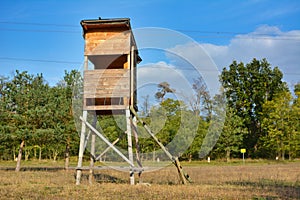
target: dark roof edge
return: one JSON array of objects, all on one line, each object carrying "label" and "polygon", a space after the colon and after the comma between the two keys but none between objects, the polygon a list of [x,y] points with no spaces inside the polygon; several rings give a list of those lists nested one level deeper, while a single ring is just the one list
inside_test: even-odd
[{"label": "dark roof edge", "polygon": [[92,24],[107,23],[118,23],[116,22],[125,23],[123,22],[130,24],[130,18],[119,18],[107,19],[103,19],[99,18],[101,19],[91,19],[81,20],[80,24]]}]

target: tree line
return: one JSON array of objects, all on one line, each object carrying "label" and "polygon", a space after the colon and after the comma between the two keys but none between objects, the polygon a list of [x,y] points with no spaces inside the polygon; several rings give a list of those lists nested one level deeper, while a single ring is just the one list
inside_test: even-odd
[{"label": "tree line", "polygon": [[76,155],[78,147],[78,136],[77,136],[72,113],[72,93],[74,80],[80,75],[78,71],[65,72],[64,78],[56,86],[52,87],[46,82],[42,74],[32,75],[25,71],[21,72],[17,70],[12,78],[0,76],[0,83],[0,158],[3,160],[10,160],[12,159],[20,161],[23,153],[25,160],[30,159],[51,159],[55,160],[62,157],[68,158],[70,154]]},{"label": "tree line", "polygon": [[[149,97],[143,97],[140,113],[144,121],[148,122],[158,138],[165,145],[171,144],[168,148],[179,149],[185,145],[177,134],[180,126],[184,133],[184,138],[189,137],[189,147],[181,152],[179,156],[184,160],[199,159],[199,155],[210,126],[221,126],[221,133],[207,156],[217,159],[241,158],[240,148],[246,148],[246,157],[252,158],[285,159],[293,159],[300,156],[300,83],[296,84],[291,92],[283,79],[283,75],[278,67],[272,68],[266,59],[259,60],[255,59],[246,64],[234,61],[229,67],[223,69],[220,76],[222,87],[220,94],[211,97],[202,78],[194,79],[193,90],[193,95],[185,101],[165,97],[167,93],[177,93],[166,81],[158,85],[158,90],[155,96],[159,104],[154,106],[150,104]],[[27,159],[66,159],[66,164],[70,155],[76,156],[78,152],[79,140],[73,117],[72,102],[72,91],[75,83],[81,75],[77,70],[65,72],[64,78],[55,86],[49,86],[42,74],[32,75],[26,72],[16,71],[13,77],[0,76],[0,160],[21,160],[22,155]],[[112,141],[119,136],[120,140],[116,145],[126,149],[126,137],[121,137],[124,132],[120,126],[127,126],[122,122],[122,116],[118,119],[121,123],[116,123],[116,119],[111,116],[98,116],[98,121],[105,135]],[[146,137],[141,137],[139,141],[143,159],[155,159],[158,155],[152,154],[151,158],[147,157],[147,152],[154,152],[160,148],[155,142]],[[194,124],[188,120],[182,121],[182,115],[189,116],[197,120],[197,127],[196,132],[187,125],[182,128],[183,124]],[[213,119],[217,119],[221,112],[225,115],[223,124],[213,123]],[[139,134],[144,135],[144,131],[140,130]],[[173,145],[172,140],[178,140]],[[162,119],[165,123],[161,126]]]}]

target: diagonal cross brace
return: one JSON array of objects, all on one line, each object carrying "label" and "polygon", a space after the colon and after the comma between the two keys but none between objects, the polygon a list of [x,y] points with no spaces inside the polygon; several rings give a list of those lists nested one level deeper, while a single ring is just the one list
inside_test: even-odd
[{"label": "diagonal cross brace", "polygon": [[137,114],[133,108],[131,106],[130,108],[131,112],[136,116],[136,119],[142,123],[145,129],[148,133],[156,142],[161,148],[169,158],[176,167],[178,171],[180,179],[181,179],[182,184],[187,184],[187,180],[189,182],[191,182],[191,180],[188,174],[185,174],[180,163],[178,158],[171,155],[170,153],[165,147],[153,133],[150,129],[146,124],[146,123],[142,121],[142,120],[138,118]]},{"label": "diagonal cross brace", "polygon": [[92,131],[99,137],[111,148],[121,157],[132,167],[134,168],[135,167],[133,163],[121,152],[108,140],[99,132],[98,131],[98,130],[94,128],[91,124],[84,120],[82,116],[80,116],[80,120],[85,123],[88,128]]},{"label": "diagonal cross brace", "polygon": [[[94,159],[96,160],[100,160],[102,156],[106,153],[107,153],[108,149],[109,151],[111,147],[109,145],[99,156]],[[117,138],[113,143],[112,141],[112,145],[115,145],[120,139],[121,138]]]}]

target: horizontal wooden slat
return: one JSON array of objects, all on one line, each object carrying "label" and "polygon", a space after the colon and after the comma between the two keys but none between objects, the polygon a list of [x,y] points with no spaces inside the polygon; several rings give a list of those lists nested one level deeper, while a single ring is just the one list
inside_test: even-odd
[{"label": "horizontal wooden slat", "polygon": [[111,93],[113,94],[84,94],[84,98],[107,98],[122,97],[128,97],[131,95],[123,93],[117,93],[119,94],[115,93]]},{"label": "horizontal wooden slat", "polygon": [[126,94],[126,95],[130,93],[128,89],[106,89],[100,90],[102,89],[99,89],[95,90],[88,90],[84,91],[84,95],[87,94]]},{"label": "horizontal wooden slat", "polygon": [[[128,70],[124,69],[108,69],[104,70],[98,69],[100,70],[86,70],[84,73],[84,98],[94,98],[113,97],[117,97],[130,96],[130,80],[128,76]],[[124,77],[124,74],[126,74],[126,77]]]},{"label": "horizontal wooden slat", "polygon": [[116,83],[98,86],[98,84],[94,84],[90,83],[92,84],[85,84],[84,87],[84,91],[88,91],[105,90],[118,90],[122,89],[123,90],[128,90],[128,92],[130,88],[129,84],[124,84],[124,83],[122,84]]},{"label": "horizontal wooden slat", "polygon": [[[106,70],[104,71],[109,71],[116,70],[115,72],[101,72],[95,73],[98,71],[103,71],[103,70],[98,69],[100,70],[87,70],[90,71],[94,71],[91,73],[85,73],[84,77],[89,78],[106,77],[128,77],[130,76],[129,73],[125,72],[118,71],[118,69],[112,69]],[[122,69],[123,71],[127,69]]]},{"label": "horizontal wooden slat", "polygon": [[119,86],[117,85],[124,86],[129,85],[129,79],[125,78],[124,79],[112,78],[98,78],[100,79],[96,79],[86,80],[84,82],[84,86],[96,86],[94,87],[99,86],[101,88],[103,86],[111,86],[109,85],[115,86]]},{"label": "horizontal wooden slat", "polygon": [[85,76],[102,75],[114,75],[118,76],[122,75],[123,76],[125,74],[129,74],[129,70],[127,69],[97,69],[95,70],[85,70],[84,73]]},{"label": "horizontal wooden slat", "polygon": [[85,35],[85,39],[86,41],[97,40],[106,40],[113,37],[122,38],[128,38],[130,36],[130,32],[116,31],[103,30],[101,31],[99,30],[95,32],[87,32]]},{"label": "horizontal wooden slat", "polygon": [[87,110],[121,110],[126,109],[127,106],[125,105],[94,105],[92,106],[84,106],[84,108],[82,109]]},{"label": "horizontal wooden slat", "polygon": [[129,52],[131,48],[130,49],[131,43],[131,37],[129,37],[129,34],[117,34],[110,37],[106,37],[105,35],[97,35],[86,38],[85,49],[85,54],[88,55],[99,55],[114,54],[124,52]]},{"label": "horizontal wooden slat", "polygon": [[100,91],[117,92],[126,92],[130,93],[130,87],[127,85],[122,86],[118,85],[116,86],[111,86],[103,87],[103,86],[101,87],[87,86],[84,88],[84,92],[82,93],[94,93]]},{"label": "horizontal wooden slat", "polygon": [[84,80],[84,85],[95,84],[99,85],[100,84],[106,83],[107,82],[114,83],[116,82],[121,85],[124,84],[129,84],[127,83],[131,80],[127,77],[96,77],[98,78],[95,77],[91,78]]}]

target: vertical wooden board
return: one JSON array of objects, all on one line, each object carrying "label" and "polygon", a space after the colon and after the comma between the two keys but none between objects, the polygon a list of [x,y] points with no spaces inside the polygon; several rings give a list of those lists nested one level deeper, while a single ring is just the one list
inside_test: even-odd
[{"label": "vertical wooden board", "polygon": [[124,63],[123,66],[124,69],[129,69],[128,61]]}]

